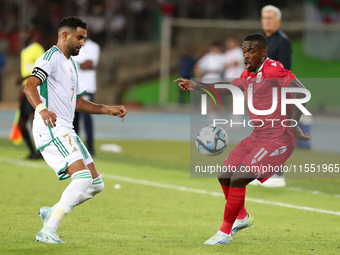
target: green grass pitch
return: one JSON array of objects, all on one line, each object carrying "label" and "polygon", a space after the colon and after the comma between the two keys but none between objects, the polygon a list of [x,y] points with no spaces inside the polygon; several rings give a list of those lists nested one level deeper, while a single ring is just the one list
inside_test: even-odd
[{"label": "green grass pitch", "polygon": [[[224,204],[224,198],[172,188],[177,186],[222,193],[216,179],[190,179],[189,166],[189,142],[154,141],[111,141],[123,146],[123,154],[100,153],[95,158],[96,166],[104,176],[105,188],[103,192],[93,199],[75,208],[62,222],[58,232],[66,244],[54,245],[35,243],[33,238],[43,225],[36,212],[42,206],[52,206],[58,199],[69,181],[59,181],[43,160],[37,161],[25,161],[26,151],[24,146],[15,147],[5,139],[1,139],[0,148],[0,163],[2,178],[0,201],[0,254],[167,254],[340,254],[340,215],[309,211],[247,201],[245,206],[255,219],[254,227],[240,232],[236,235],[230,245],[220,246],[204,246],[202,243],[217,231],[222,221]],[[247,197],[298,206],[315,208],[340,213],[340,179],[287,179],[288,188],[270,189],[251,186],[247,188]],[[339,155],[300,151],[296,150],[290,160],[302,161],[321,156],[326,161],[330,161]],[[122,189],[115,189],[115,184],[120,184]],[[105,141],[98,141],[96,145],[99,153],[99,144]],[[164,187],[160,184],[175,185]],[[148,182],[138,183],[143,180]],[[124,177],[131,179],[120,179]]]}]

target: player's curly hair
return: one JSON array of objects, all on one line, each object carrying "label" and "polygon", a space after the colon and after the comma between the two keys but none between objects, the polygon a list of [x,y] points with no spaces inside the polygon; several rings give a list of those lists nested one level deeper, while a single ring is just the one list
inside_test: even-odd
[{"label": "player's curly hair", "polygon": [[267,39],[264,35],[259,33],[254,33],[256,34],[251,34],[245,37],[244,41],[255,41],[257,42],[259,46],[261,46],[265,49],[269,48],[268,47],[268,43]]},{"label": "player's curly hair", "polygon": [[69,17],[64,17],[61,21],[58,27],[58,30],[64,27],[66,27],[71,28],[76,30],[78,26],[86,30],[87,28],[87,23],[83,21],[78,17],[74,16],[67,16]]}]

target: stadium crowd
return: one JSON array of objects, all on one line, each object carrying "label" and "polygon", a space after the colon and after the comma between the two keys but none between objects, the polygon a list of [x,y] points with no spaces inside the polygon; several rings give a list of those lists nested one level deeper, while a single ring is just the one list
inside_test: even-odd
[{"label": "stadium crowd", "polygon": [[[159,39],[160,22],[163,16],[168,16],[190,18],[223,19],[233,19],[258,18],[260,8],[269,1],[233,0],[226,1],[220,0],[188,0],[184,1],[172,0],[131,0],[127,1],[119,0],[30,0],[24,1],[14,0],[2,0],[0,4],[0,41],[6,41],[8,46],[8,53],[13,55],[18,53],[20,49],[18,42],[19,30],[22,25],[28,22],[32,23],[37,29],[36,37],[44,48],[49,48],[56,40],[56,31],[59,19],[64,16],[76,15],[84,19],[88,23],[92,39],[102,46],[109,42],[114,41],[118,43],[134,42],[139,41],[153,41]],[[287,1],[277,0],[276,6],[282,6],[287,5]]]}]

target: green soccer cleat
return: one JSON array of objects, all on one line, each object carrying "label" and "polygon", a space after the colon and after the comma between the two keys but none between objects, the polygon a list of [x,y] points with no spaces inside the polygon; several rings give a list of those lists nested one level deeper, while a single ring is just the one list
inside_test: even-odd
[{"label": "green soccer cleat", "polygon": [[218,232],[215,235],[210,238],[205,242],[202,244],[211,245],[221,245],[228,244],[232,241],[232,237],[230,236],[223,235]]},{"label": "green soccer cleat", "polygon": [[248,215],[248,219],[246,220],[240,220],[236,219],[234,223],[232,228],[232,232],[231,235],[234,236],[235,236],[237,232],[243,229],[248,228],[252,226],[253,226],[254,222],[254,218],[249,214]]},{"label": "green soccer cleat", "polygon": [[40,209],[38,213],[40,218],[41,218],[43,222],[43,226],[44,228],[46,224],[50,218],[53,212],[53,208],[51,207],[44,207],[40,208]]},{"label": "green soccer cleat", "polygon": [[45,231],[42,229],[37,233],[35,241],[37,242],[46,243],[50,243],[54,244],[59,243],[66,243],[61,240],[60,239],[58,234],[54,231]]}]

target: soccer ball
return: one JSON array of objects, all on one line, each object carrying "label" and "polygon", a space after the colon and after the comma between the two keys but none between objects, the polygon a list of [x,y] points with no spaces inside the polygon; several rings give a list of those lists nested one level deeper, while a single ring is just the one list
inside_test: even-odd
[{"label": "soccer ball", "polygon": [[196,146],[201,153],[205,155],[212,156],[221,154],[226,148],[228,143],[228,137],[226,132],[224,129],[217,125],[215,126],[211,125],[207,125],[199,130],[195,140],[196,140]]}]

